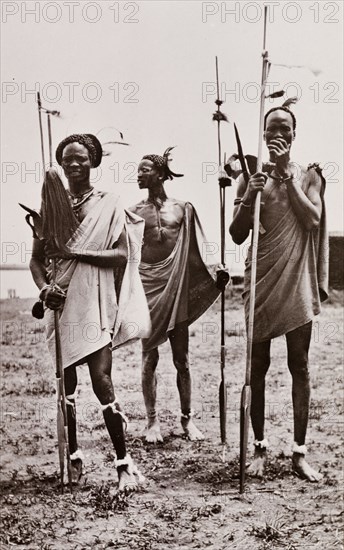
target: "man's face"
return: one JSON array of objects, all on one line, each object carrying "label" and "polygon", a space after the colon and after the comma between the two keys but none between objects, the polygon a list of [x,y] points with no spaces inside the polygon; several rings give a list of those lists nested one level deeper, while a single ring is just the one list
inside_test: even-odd
[{"label": "man's face", "polygon": [[69,182],[74,183],[81,183],[89,181],[91,165],[91,161],[89,153],[86,147],[77,142],[73,142],[65,147],[62,154],[62,167]]},{"label": "man's face", "polygon": [[137,179],[138,183],[140,189],[151,189],[160,185],[163,181],[158,169],[151,160],[145,159],[140,162],[138,169],[138,175]]},{"label": "man's face", "polygon": [[289,149],[295,136],[295,133],[293,129],[293,120],[290,114],[282,110],[276,110],[271,113],[268,117],[266,121],[266,128],[264,134],[264,138],[266,142],[268,149],[270,142],[275,142],[275,140],[283,142],[284,141]]}]

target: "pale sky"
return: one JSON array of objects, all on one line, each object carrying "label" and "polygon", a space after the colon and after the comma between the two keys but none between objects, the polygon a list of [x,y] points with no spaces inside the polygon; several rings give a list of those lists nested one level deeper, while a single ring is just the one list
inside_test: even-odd
[{"label": "pale sky", "polygon": [[[184,173],[185,177],[166,184],[167,194],[194,203],[209,241],[219,243],[219,206],[216,168],[217,154],[216,124],[211,120],[215,108],[215,55],[219,57],[222,107],[230,122],[221,124],[222,150],[230,154],[236,151],[232,121],[238,124],[245,152],[256,155],[258,142],[259,92],[263,27],[263,2],[142,1],[138,2],[114,2],[110,0],[93,2],[1,2],[2,40],[1,166],[2,170],[2,263],[28,262],[32,238],[18,201],[39,209],[41,183],[39,162],[41,158],[36,99],[34,91],[40,90],[44,107],[61,111],[61,118],[53,118],[53,149],[68,134],[78,132],[98,133],[102,128],[113,127],[119,129],[130,146],[116,145],[105,148],[113,153],[104,159],[100,171],[94,177],[97,188],[121,194],[124,204],[129,206],[144,198],[145,193],[137,188],[136,167],[143,154],[160,153],[174,144],[172,170]],[[343,88],[342,57],[343,13],[342,2],[277,2],[268,2],[270,13],[267,31],[267,47],[272,64],[269,79],[270,91],[285,88],[287,97],[297,95],[300,101],[293,107],[297,120],[297,134],[291,158],[299,163],[320,162],[328,179],[326,195],[330,231],[343,229],[343,107],[342,100]],[[240,270],[242,263],[227,232],[227,262],[234,272]],[[230,223],[236,186],[227,189],[227,227]],[[102,141],[119,140],[117,130],[105,129],[99,136]],[[266,109],[281,104],[281,100],[267,100]],[[48,145],[46,139],[46,156],[48,161]]]}]

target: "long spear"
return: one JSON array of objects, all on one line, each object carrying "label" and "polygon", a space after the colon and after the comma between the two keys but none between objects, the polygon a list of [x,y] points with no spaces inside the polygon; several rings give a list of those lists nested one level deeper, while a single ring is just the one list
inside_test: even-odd
[{"label": "long spear", "polygon": [[[242,390],[241,399],[240,422],[240,493],[244,493],[246,459],[249,423],[251,403],[251,373],[252,353],[254,318],[257,264],[257,257],[259,230],[260,207],[261,201],[261,192],[257,192],[254,206],[253,227],[251,245],[252,252],[251,271],[250,291],[249,314],[247,336],[246,363],[245,383]],[[263,36],[262,69],[260,107],[258,145],[257,166],[257,172],[262,172],[262,151],[264,118],[265,90],[269,67],[268,53],[266,49],[266,34],[267,12],[268,7],[264,6],[264,29]]]},{"label": "long spear", "polygon": [[[58,429],[61,433],[60,441],[61,439],[63,441],[64,449],[66,454],[67,468],[67,473],[70,490],[72,493],[72,475],[70,455],[68,440],[68,422],[66,401],[64,377],[64,369],[62,363],[61,341],[59,321],[59,312],[54,309],[55,346],[56,352],[56,377],[57,385],[59,389],[57,393],[57,400],[58,420],[57,418]],[[52,166],[52,143],[51,120],[51,114],[55,113],[46,110],[47,116],[48,135],[49,143],[49,162],[51,168]],[[56,259],[52,258],[52,280],[54,287],[56,283]],[[63,473],[61,479],[61,489],[63,493]],[[63,439],[62,436],[62,425],[63,427]]]},{"label": "long spear", "polygon": [[44,143],[43,132],[42,121],[42,117],[41,113],[42,107],[40,96],[40,92],[37,92],[37,101],[38,107],[39,125],[40,132],[41,148],[42,160],[43,166],[42,165],[43,174],[43,178],[45,175],[45,164]]},{"label": "long spear", "polygon": [[[221,235],[221,266],[225,268],[225,187],[231,185],[231,180],[222,169],[222,161],[221,142],[220,127],[221,121],[227,121],[227,117],[221,112],[220,108],[223,102],[220,98],[218,66],[218,59],[216,55],[216,72],[217,94],[217,98],[215,102],[217,109],[213,116],[213,120],[217,121],[218,160],[219,171],[219,175],[218,179],[219,183],[220,207]],[[225,288],[221,290],[221,338],[220,357],[221,379],[219,387],[220,432],[221,436],[221,442],[223,446],[223,461],[225,458],[226,432],[227,410],[227,389],[225,377],[225,359],[226,355],[225,340]]]},{"label": "long spear", "polygon": [[[60,476],[61,492],[64,493],[64,478],[65,456],[67,460],[67,470],[69,486],[72,493],[72,476],[71,465],[68,441],[68,432],[67,413],[64,380],[64,372],[62,364],[62,357],[61,342],[59,322],[59,312],[54,310],[55,346],[56,386],[57,386],[57,428],[58,448],[60,471]],[[47,174],[45,174],[44,153],[44,147],[41,111],[44,110],[47,115],[47,119],[49,150],[49,164],[52,169],[52,136],[50,115],[60,114],[56,111],[50,111],[42,107],[40,97],[38,91],[37,96],[41,142],[42,157],[45,177],[45,184],[47,184]],[[56,285],[56,260],[52,259],[52,277],[53,289]]]}]

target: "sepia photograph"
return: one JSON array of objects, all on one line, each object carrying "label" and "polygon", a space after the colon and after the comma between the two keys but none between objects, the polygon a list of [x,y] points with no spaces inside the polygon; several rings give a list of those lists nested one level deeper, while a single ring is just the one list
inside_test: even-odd
[{"label": "sepia photograph", "polygon": [[344,216],[343,167],[343,3],[338,1],[66,0],[2,0],[1,8],[1,376],[0,545],[2,549],[64,550],[186,550],[207,548],[214,550],[343,550],[343,496]]}]

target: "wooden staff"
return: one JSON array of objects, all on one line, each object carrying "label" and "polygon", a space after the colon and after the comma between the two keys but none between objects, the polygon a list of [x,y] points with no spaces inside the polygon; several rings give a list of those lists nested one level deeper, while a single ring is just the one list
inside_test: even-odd
[{"label": "wooden staff", "polygon": [[[71,477],[69,477],[68,459],[70,463],[68,447],[68,434],[67,415],[65,398],[64,383],[61,348],[61,344],[59,324],[59,312],[55,309],[54,314],[55,342],[56,392],[57,396],[57,427],[58,449],[60,469],[60,476],[61,492],[64,493],[64,481],[65,453],[67,456],[67,469],[70,488],[72,488]],[[52,261],[52,277],[53,285],[55,285],[56,267],[54,258]]]},{"label": "wooden staff", "polygon": [[[57,404],[57,428],[58,450],[60,470],[60,476],[61,492],[64,493],[64,481],[65,455],[67,459],[67,470],[70,489],[72,492],[72,477],[70,457],[68,442],[68,434],[67,413],[64,382],[64,373],[62,363],[61,341],[59,323],[59,312],[55,310],[54,315],[55,341],[55,356],[56,378]],[[52,166],[52,138],[50,114],[48,110],[42,108],[39,91],[37,97],[41,143],[41,149],[44,175],[46,179],[45,168],[45,163],[44,144],[41,112],[44,110],[47,115],[48,136],[49,144],[49,159],[50,169]],[[54,258],[51,265],[52,269],[52,281],[53,289],[56,284],[56,262]],[[52,114],[58,113],[55,110]]]},{"label": "wooden staff", "polygon": [[[251,402],[251,375],[252,353],[255,300],[257,263],[257,257],[259,230],[260,207],[261,201],[261,192],[257,192],[254,205],[253,228],[251,240],[251,249],[252,253],[250,291],[249,314],[247,333],[246,366],[245,383],[243,387],[241,397],[240,420],[240,493],[244,493],[245,481],[245,474],[247,447],[249,425]],[[264,8],[264,23],[262,61],[261,95],[260,100],[259,134],[258,139],[257,172],[262,172],[262,151],[264,119],[265,91],[269,65],[268,54],[266,50],[266,34],[267,12],[267,5]]]},{"label": "wooden staff", "polygon": [[[219,183],[220,205],[221,239],[221,267],[225,268],[225,187],[231,185],[231,179],[222,171],[222,161],[221,142],[220,127],[221,121],[227,121],[227,117],[221,112],[220,107],[223,102],[220,98],[218,64],[218,59],[216,55],[216,72],[217,94],[217,98],[215,102],[217,106],[217,110],[213,116],[213,120],[217,121],[218,160],[219,170],[219,175],[218,179]],[[219,387],[219,401],[221,442],[223,446],[223,461],[225,457],[226,433],[227,411],[227,387],[225,377],[225,360],[226,356],[225,337],[225,288],[221,292],[221,333],[220,356],[221,379]]]},{"label": "wooden staff", "polygon": [[45,163],[44,144],[43,131],[41,110],[42,108],[40,96],[40,92],[37,92],[37,101],[38,107],[39,125],[40,133],[41,145],[41,149],[43,168],[42,166],[43,175],[43,179],[45,175]]},{"label": "wooden staff", "polygon": [[[70,490],[72,493],[72,476],[70,454],[68,440],[68,422],[64,378],[64,370],[62,362],[62,356],[61,341],[59,321],[59,311],[54,309],[55,346],[56,366],[57,400],[57,426],[59,453],[60,467],[61,492],[63,493],[64,487],[64,457],[66,454],[67,468],[67,473]],[[47,118],[48,133],[49,147],[49,163],[51,169],[52,167],[52,137],[50,112],[46,110]],[[52,258],[52,283],[54,288],[56,284],[56,259]]]}]

